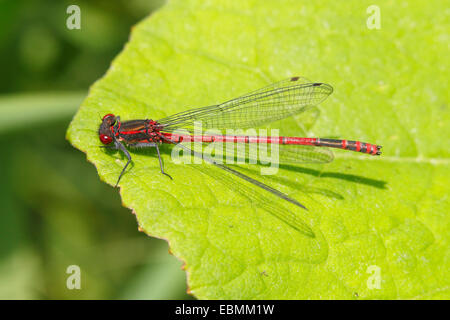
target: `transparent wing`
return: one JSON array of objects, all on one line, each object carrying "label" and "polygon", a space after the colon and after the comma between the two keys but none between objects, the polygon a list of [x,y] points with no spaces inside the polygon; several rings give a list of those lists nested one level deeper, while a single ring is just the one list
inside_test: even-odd
[{"label": "transparent wing", "polygon": [[[309,237],[315,238],[315,234],[307,224],[299,217],[294,213],[279,206],[272,204],[272,202],[264,196],[260,196],[249,187],[235,181],[228,175],[220,175],[223,176],[219,180],[234,189],[252,199],[259,200],[263,204],[263,208],[273,215],[299,232]],[[191,148],[183,143],[177,143],[161,135],[160,136],[163,140],[177,144],[173,147],[180,147],[196,157],[202,158],[205,161],[237,177],[242,181],[246,181],[266,191],[271,195],[287,201],[302,209],[306,209],[301,203],[287,195],[243,173],[223,164],[216,162],[214,157],[206,156]]]},{"label": "transparent wing", "polygon": [[234,159],[235,163],[259,163],[266,164],[270,163],[287,164],[310,163],[327,163],[333,161],[334,155],[330,149],[322,147],[299,145],[283,145],[261,144],[231,143],[211,142],[213,143],[203,142],[191,142],[185,141],[180,143],[193,150],[200,151],[205,155],[212,156],[221,163],[228,163],[226,159]]},{"label": "transparent wing", "polygon": [[225,151],[224,152],[225,155],[230,155],[231,151],[240,159],[245,159],[249,162],[254,163],[258,162],[263,163],[295,164],[298,163],[326,163],[331,162],[334,158],[332,151],[327,148],[301,145],[289,145],[267,144],[247,144],[239,143],[234,145],[233,149],[229,146],[224,146]]},{"label": "transparent wing", "polygon": [[244,183],[240,182],[239,179],[236,179],[231,175],[224,172],[214,172],[207,167],[203,166],[194,166],[194,168],[218,181],[227,188],[236,192],[249,199],[265,211],[289,226],[301,234],[314,239],[315,234],[308,224],[302,219],[300,214],[288,209],[288,208],[274,202],[272,197],[260,193]]},{"label": "transparent wing", "polygon": [[328,97],[332,93],[333,89],[330,85],[322,83],[310,83],[307,79],[299,77],[292,77],[265,87],[245,95],[217,105],[194,109],[187,110],[159,120],[158,121],[163,127],[163,131],[170,132],[180,128],[184,128],[192,132],[195,121],[201,121],[203,129],[215,128],[221,130],[225,129],[257,127],[264,124],[282,119],[299,113],[304,111],[308,108],[318,104]]}]

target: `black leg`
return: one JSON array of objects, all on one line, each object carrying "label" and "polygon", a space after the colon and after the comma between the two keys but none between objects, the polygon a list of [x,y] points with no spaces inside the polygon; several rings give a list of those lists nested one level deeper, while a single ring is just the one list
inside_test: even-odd
[{"label": "black leg", "polygon": [[155,144],[155,145],[157,152],[160,165],[161,171],[161,173],[167,176],[172,180],[174,179],[168,174],[164,172],[163,166],[160,154],[159,148],[157,144]]},{"label": "black leg", "polygon": [[162,161],[160,154],[159,148],[157,143],[137,143],[133,144],[129,144],[130,147],[141,148],[155,147],[157,151],[158,157],[159,162],[161,170],[161,173],[167,176],[171,179],[173,180],[173,178],[168,174],[164,172]]},{"label": "black leg", "polygon": [[[133,161],[130,154],[123,144],[116,140],[115,142],[114,140],[114,146],[110,145],[105,146],[101,146],[99,147],[106,148],[120,150],[124,153],[128,160],[126,164],[123,168],[116,183],[115,187],[117,187],[120,180],[129,164]],[[173,178],[168,174],[164,172],[162,161],[157,143],[153,144],[143,143],[139,143],[135,144],[131,144],[128,146],[133,147],[156,147],[159,162],[161,170],[161,173],[167,176],[171,179],[173,180]]]},{"label": "black leg", "polygon": [[118,184],[127,167],[131,162],[132,160],[130,155],[128,151],[120,142],[116,141],[115,142],[115,148],[120,150],[124,153],[128,160],[126,164],[123,168],[121,173],[120,174],[116,184],[115,186],[116,188]]},{"label": "black leg", "polygon": [[114,145],[110,145],[100,146],[98,147],[110,149],[120,150],[124,153],[128,160],[126,164],[122,170],[116,183],[115,187],[117,187],[118,184],[127,167],[131,162],[132,161],[131,156],[126,148],[120,142],[116,140],[115,142],[114,140]]}]

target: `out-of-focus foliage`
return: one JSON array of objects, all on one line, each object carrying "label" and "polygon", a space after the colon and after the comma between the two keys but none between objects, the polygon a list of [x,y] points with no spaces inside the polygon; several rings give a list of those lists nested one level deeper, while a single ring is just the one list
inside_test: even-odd
[{"label": "out-of-focus foliage", "polygon": [[[125,49],[115,60],[107,75],[94,84],[68,130],[68,138],[79,149],[85,151],[105,181],[114,184],[125,162],[121,154],[92,148],[98,125],[96,116],[111,112],[127,120],[150,114],[155,119],[196,106],[214,104],[258,88],[265,84],[299,73],[315,81],[331,83],[336,89],[333,95],[318,108],[323,112],[311,129],[319,136],[334,135],[350,139],[359,139],[383,145],[383,156],[375,157],[336,150],[336,160],[321,167],[305,164],[281,166],[277,174],[261,176],[258,166],[248,165],[237,168],[250,176],[282,191],[306,205],[310,211],[300,210],[211,166],[176,164],[172,162],[168,146],[161,147],[165,170],[173,176],[173,181],[160,174],[159,164],[149,151],[133,150],[133,165],[120,182],[122,201],[136,212],[141,227],[150,235],[169,239],[174,254],[186,262],[191,293],[200,298],[221,299],[310,299],[354,298],[371,299],[449,298],[449,186],[449,151],[446,143],[450,135],[448,101],[448,62],[443,55],[448,48],[445,16],[438,14],[438,3],[414,1],[414,5],[399,8],[396,2],[382,2],[383,27],[378,31],[366,28],[365,13],[370,1],[280,1],[174,0],[153,16],[143,21],[134,29]],[[276,209],[286,212],[290,210],[311,227],[316,237],[295,230],[275,216],[281,215]],[[271,125],[285,135],[298,135],[303,127],[302,115]],[[370,284],[377,276],[378,271],[379,286]]]},{"label": "out-of-focus foliage", "polygon": [[[74,1],[24,0],[20,1],[0,1],[0,144],[2,148],[0,160],[0,202],[2,206],[0,217],[0,299],[26,299],[47,298],[54,299],[161,298],[186,298],[186,280],[179,261],[167,253],[167,242],[150,238],[138,232],[135,218],[128,209],[122,207],[117,191],[99,181],[94,167],[86,161],[85,156],[73,149],[65,139],[65,131],[73,114],[87,93],[88,86],[106,72],[111,60],[122,48],[133,25],[161,5],[163,1],[105,1],[75,1],[81,8],[81,30],[66,29],[67,7]],[[66,286],[67,275],[66,270],[69,265],[78,265],[81,269],[81,290],[68,290]]]}]

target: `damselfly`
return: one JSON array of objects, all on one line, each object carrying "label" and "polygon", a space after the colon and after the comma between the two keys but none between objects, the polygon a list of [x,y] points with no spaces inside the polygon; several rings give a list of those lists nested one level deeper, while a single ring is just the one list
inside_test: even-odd
[{"label": "damselfly", "polygon": [[[314,83],[304,78],[298,77],[292,77],[282,81],[220,104],[184,111],[156,121],[150,119],[121,121],[119,116],[107,113],[103,118],[99,130],[100,141],[109,148],[121,150],[128,159],[119,176],[116,187],[132,160],[131,156],[125,145],[132,147],[155,147],[158,156],[161,172],[173,179],[164,170],[159,148],[160,143],[175,144],[196,156],[289,202],[302,208],[307,209],[296,200],[277,190],[240,172],[186,146],[182,141],[197,141],[205,143],[215,142],[252,144],[256,143],[279,144],[280,163],[287,162],[300,163],[304,162],[325,163],[333,160],[333,154],[327,147],[343,149],[375,155],[381,155],[381,146],[358,141],[299,137],[272,136],[262,137],[230,135],[194,135],[194,123],[201,122],[203,129],[216,129],[220,130],[253,128],[303,112],[325,100],[334,90],[329,84],[321,83]],[[175,133],[182,128],[189,134],[182,135]]]}]

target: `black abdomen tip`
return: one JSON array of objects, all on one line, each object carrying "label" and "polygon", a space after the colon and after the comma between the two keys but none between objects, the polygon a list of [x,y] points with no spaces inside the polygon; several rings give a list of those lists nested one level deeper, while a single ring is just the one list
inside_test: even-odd
[{"label": "black abdomen tip", "polygon": [[379,145],[377,145],[377,150],[376,155],[381,155],[382,153],[381,148],[383,147]]}]

